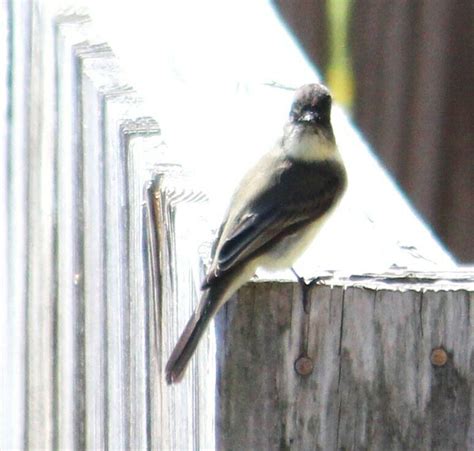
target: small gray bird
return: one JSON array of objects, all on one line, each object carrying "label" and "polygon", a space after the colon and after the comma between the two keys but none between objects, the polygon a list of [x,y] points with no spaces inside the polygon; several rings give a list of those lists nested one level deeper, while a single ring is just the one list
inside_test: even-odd
[{"label": "small gray bird", "polygon": [[274,270],[290,268],[312,240],[316,233],[340,199],[346,187],[346,172],[335,141],[330,119],[332,98],[327,88],[319,84],[307,84],[296,91],[290,114],[282,135],[272,150],[261,159],[244,177],[233,196],[226,216],[220,228],[213,248],[211,265],[202,286],[202,294],[200,302],[185,328],[169,359],[165,371],[168,384],[179,382],[210,320],[237,289],[251,278],[259,267]]}]

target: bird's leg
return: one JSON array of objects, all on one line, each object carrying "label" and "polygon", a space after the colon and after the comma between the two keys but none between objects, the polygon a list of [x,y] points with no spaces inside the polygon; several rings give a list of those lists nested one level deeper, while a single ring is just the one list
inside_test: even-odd
[{"label": "bird's leg", "polygon": [[308,295],[311,284],[308,284],[304,278],[304,277],[299,276],[298,274],[292,266],[291,270],[295,276],[301,288],[302,298],[303,308],[305,313],[308,314],[309,312],[309,302]]},{"label": "bird's leg", "polygon": [[295,361],[295,371],[302,376],[308,376],[313,370],[313,360],[308,354],[308,339],[310,332],[310,305],[309,291],[312,285],[320,283],[326,277],[317,277],[308,283],[303,277],[299,276],[292,266],[291,270],[295,276],[301,288],[303,308],[305,314],[301,322],[301,333],[300,350],[298,358]]},{"label": "bird's leg", "polygon": [[309,298],[308,296],[311,286],[320,284],[326,279],[330,278],[330,276],[318,276],[313,279],[308,283],[303,277],[299,276],[293,267],[290,267],[291,270],[295,276],[301,288],[302,294],[302,299],[304,311],[307,315],[309,312]]}]

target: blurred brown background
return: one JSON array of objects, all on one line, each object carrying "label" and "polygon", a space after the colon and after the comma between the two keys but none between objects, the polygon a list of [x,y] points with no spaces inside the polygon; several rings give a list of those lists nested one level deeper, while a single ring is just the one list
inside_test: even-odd
[{"label": "blurred brown background", "polygon": [[[458,259],[463,262],[474,262],[474,140],[474,0],[335,0],[350,5],[347,17],[345,43],[354,90],[352,110],[355,122],[413,202],[416,207]],[[331,10],[334,6],[334,0],[273,0],[277,9],[316,66],[325,74],[334,54],[334,38],[331,42]]]}]

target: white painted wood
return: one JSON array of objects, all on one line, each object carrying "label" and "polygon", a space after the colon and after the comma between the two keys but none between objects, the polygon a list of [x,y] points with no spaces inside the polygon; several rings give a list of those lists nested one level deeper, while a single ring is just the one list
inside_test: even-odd
[{"label": "white painted wood", "polygon": [[1,100],[6,110],[8,127],[5,134],[5,159],[1,164],[5,166],[7,177],[7,185],[0,187],[5,194],[7,213],[6,217],[7,237],[6,245],[7,259],[4,278],[6,294],[2,308],[2,336],[5,353],[1,357],[2,381],[2,405],[11,406],[10,411],[0,414],[2,435],[0,442],[2,448],[21,448],[25,446],[26,412],[25,408],[26,386],[26,315],[27,287],[28,209],[27,202],[28,186],[26,182],[28,171],[28,129],[29,125],[28,108],[28,89],[30,81],[30,49],[29,45],[31,10],[26,2],[3,2],[1,7],[3,31],[9,31],[6,37],[6,59],[0,63],[5,74],[8,92]]},{"label": "white painted wood", "polygon": [[131,420],[130,435],[130,447],[134,449],[148,449],[152,447],[151,423],[154,419],[151,415],[151,400],[150,383],[153,381],[150,376],[151,370],[150,365],[152,344],[150,340],[154,317],[150,315],[150,304],[153,300],[146,283],[148,259],[144,258],[146,251],[144,196],[146,184],[150,182],[152,163],[160,161],[166,158],[158,124],[150,118],[144,118],[133,122],[127,122],[122,126],[123,140],[123,148],[127,165],[127,169],[129,217],[128,231],[130,296],[130,416]]},{"label": "white painted wood", "polygon": [[[100,43],[94,43],[94,36],[89,33],[89,24],[80,17],[66,16],[60,39],[71,44],[78,37],[79,45],[64,46],[70,50],[80,95],[75,104],[82,119],[76,126],[81,159],[75,166],[79,174],[83,176],[83,191],[74,190],[74,195],[80,199],[83,245],[79,250],[83,257],[84,294],[79,319],[83,321],[75,356],[84,358],[83,370],[69,375],[69,384],[83,385],[84,390],[74,396],[74,400],[83,409],[72,418],[66,419],[70,412],[59,413],[64,421],[70,421],[71,438],[89,449],[107,446],[116,449],[130,448],[139,449],[150,447],[152,423],[151,415],[150,372],[150,339],[153,323],[149,327],[148,314],[150,309],[149,290],[145,285],[143,222],[144,185],[152,178],[152,162],[160,161],[160,153],[154,150],[160,142],[156,121],[141,118],[146,115],[137,95],[125,84],[109,49]],[[63,365],[72,365],[71,360],[64,357]]]},{"label": "white painted wood", "polygon": [[102,102],[103,98],[96,79],[101,76],[107,78],[114,57],[109,49],[102,47],[81,55],[80,59],[82,130],[84,189],[84,299],[85,311],[84,315],[85,357],[85,428],[86,432],[85,445],[87,449],[104,449],[106,441],[106,395],[107,391],[106,364],[107,351],[106,346],[106,311],[105,296],[106,292],[105,277],[105,233],[104,157]]},{"label": "white painted wood", "polygon": [[105,250],[107,322],[106,326],[107,334],[107,411],[108,419],[107,438],[109,446],[117,448],[129,446],[129,417],[127,409],[128,403],[128,372],[127,361],[129,357],[128,320],[129,311],[126,293],[126,268],[123,266],[126,260],[124,247],[126,238],[125,231],[119,224],[126,224],[126,217],[123,210],[124,206],[124,173],[121,166],[120,151],[120,137],[118,129],[123,108],[119,100],[116,104],[108,101],[104,107],[105,119],[105,134],[104,138],[105,154],[105,178],[104,182],[105,192]]},{"label": "white painted wood", "polygon": [[107,404],[108,426],[107,430],[109,447],[130,447],[131,420],[130,415],[130,308],[128,266],[128,234],[127,171],[126,155],[120,128],[123,121],[137,116],[137,98],[127,87],[117,87],[104,93],[104,104],[103,108],[105,136],[105,229],[106,273],[107,359]]},{"label": "white painted wood", "polygon": [[31,449],[49,449],[54,446],[54,417],[55,401],[54,392],[55,370],[54,336],[56,300],[56,277],[57,265],[54,257],[56,252],[54,226],[56,219],[55,189],[56,185],[55,168],[55,144],[54,140],[56,115],[55,80],[54,53],[54,30],[49,24],[49,18],[39,14],[31,14],[31,77],[28,97],[29,121],[29,173],[25,178],[28,182],[28,281],[26,347],[27,377],[27,406],[25,447]]},{"label": "white painted wood", "polygon": [[[0,61],[5,62],[0,67],[0,99],[5,99],[0,104],[0,299],[6,300],[0,304],[0,325],[7,324],[9,311],[8,304],[8,278],[7,274],[8,256],[8,194],[7,190],[8,176],[7,164],[8,152],[8,134],[9,130],[8,113],[8,104],[6,99],[9,99],[8,72],[7,68],[10,64],[8,33],[8,25],[9,17],[8,6],[6,2],[0,2]],[[11,404],[10,377],[10,369],[5,358],[0,358],[0,404],[5,405]],[[6,434],[11,424],[5,420],[0,422],[0,449],[12,445],[11,437],[7,438]],[[8,329],[3,326],[0,330],[0,355],[7,355],[10,338]]]},{"label": "white painted wood", "polygon": [[56,441],[59,448],[84,447],[85,441],[84,417],[85,409],[84,350],[84,284],[83,259],[84,223],[82,198],[83,194],[83,157],[81,137],[80,92],[77,88],[80,82],[76,50],[86,50],[87,18],[82,16],[66,16],[58,19],[56,30],[57,62],[60,75],[57,80],[58,113],[57,134],[57,245],[58,270],[57,281],[57,336],[56,396],[57,408]]},{"label": "white painted wood", "polygon": [[[174,344],[197,303],[200,283],[202,276],[202,251],[200,247],[209,233],[207,219],[206,196],[197,187],[193,180],[188,178],[179,167],[170,168],[160,167],[159,172],[163,171],[156,181],[154,210],[157,218],[159,271],[160,299],[160,368],[164,368],[168,357]],[[206,337],[188,374],[181,384],[170,388],[160,373],[159,383],[163,409],[160,420],[162,429],[161,444],[165,449],[214,449],[215,358],[215,344],[212,335]],[[173,268],[180,268],[177,272]]]}]

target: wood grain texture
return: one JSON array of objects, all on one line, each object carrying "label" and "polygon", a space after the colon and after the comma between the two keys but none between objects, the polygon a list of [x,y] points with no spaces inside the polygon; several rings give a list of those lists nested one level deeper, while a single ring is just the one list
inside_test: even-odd
[{"label": "wood grain texture", "polygon": [[[312,286],[309,293],[311,304],[309,315],[303,312],[299,285],[290,283],[283,284],[262,282],[247,284],[224,309],[217,319],[218,376],[217,425],[217,443],[219,449],[464,449],[474,447],[474,423],[471,413],[473,406],[474,342],[473,325],[474,298],[473,291],[458,289],[452,291],[416,290],[401,291],[347,286]],[[294,362],[302,355],[306,355],[313,361],[314,371],[308,376],[301,376],[294,370]],[[448,362],[438,368],[431,363],[432,350],[440,347],[447,351]]]}]

